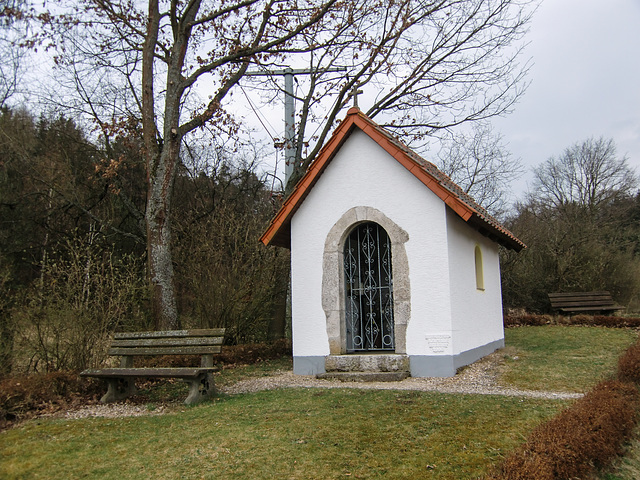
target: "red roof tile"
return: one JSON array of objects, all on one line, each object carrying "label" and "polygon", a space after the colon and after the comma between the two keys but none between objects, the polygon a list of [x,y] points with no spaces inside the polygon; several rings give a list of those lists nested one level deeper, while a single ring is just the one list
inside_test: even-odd
[{"label": "red roof tile", "polygon": [[379,126],[354,106],[348,111],[347,116],[334,132],[332,136],[319,153],[317,157],[310,165],[306,173],[296,186],[273,219],[260,240],[266,245],[273,245],[290,248],[290,222],[293,215],[341,146],[355,128],[359,128],[383,148],[443,201],[457,214],[472,227],[487,237],[508,248],[519,251],[526,246],[449,178],[434,165],[418,155],[383,128]]}]

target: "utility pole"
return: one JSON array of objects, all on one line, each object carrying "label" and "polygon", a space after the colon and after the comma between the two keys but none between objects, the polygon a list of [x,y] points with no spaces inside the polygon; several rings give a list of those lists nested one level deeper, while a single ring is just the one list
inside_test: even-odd
[{"label": "utility pole", "polygon": [[[270,76],[283,75],[285,82],[285,112],[284,116],[285,132],[285,189],[293,173],[297,161],[296,156],[297,149],[295,143],[295,100],[293,84],[294,76],[298,75],[329,72],[346,71],[346,66],[322,69],[297,69],[287,68],[283,70],[260,71],[246,72],[245,76]],[[269,324],[268,335],[269,341],[285,337],[287,304],[288,298],[287,293],[290,289],[290,271],[276,280],[281,294],[277,298],[273,318]]]},{"label": "utility pole", "polygon": [[284,137],[285,141],[285,187],[293,173],[297,159],[296,158],[295,131],[295,99],[293,85],[294,76],[305,74],[346,71],[346,67],[332,67],[334,68],[316,69],[297,69],[287,68],[282,70],[260,71],[246,72],[244,76],[273,76],[280,75],[284,76],[285,106],[284,117],[285,133]]}]

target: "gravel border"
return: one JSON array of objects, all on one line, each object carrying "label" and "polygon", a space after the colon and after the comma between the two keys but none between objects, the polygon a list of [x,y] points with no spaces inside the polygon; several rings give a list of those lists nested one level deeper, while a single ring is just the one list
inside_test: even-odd
[{"label": "gravel border", "polygon": [[278,372],[272,376],[247,379],[226,387],[221,387],[220,391],[229,394],[250,393],[258,391],[279,388],[345,388],[424,391],[446,393],[496,395],[516,397],[551,399],[573,399],[581,397],[583,393],[558,392],[523,390],[499,384],[497,380],[504,365],[503,356],[505,352],[494,352],[464,369],[453,377],[437,378],[439,377],[419,378],[410,377],[398,382],[344,382],[337,380],[323,380],[310,376],[295,375],[290,371]]},{"label": "gravel border", "polygon": [[64,411],[62,415],[58,414],[42,415],[50,417],[61,417],[71,419],[90,418],[94,417],[111,418],[149,416],[161,415],[179,410],[179,409],[185,406],[181,403],[167,403],[159,405],[154,405],[152,409],[147,405],[136,404],[125,402],[114,402],[116,403],[84,405],[78,408],[71,409]]},{"label": "gravel border", "polygon": [[[219,391],[225,394],[231,395],[285,388],[343,388],[421,391],[460,394],[474,394],[547,399],[579,399],[583,394],[577,393],[523,390],[499,384],[498,379],[504,367],[504,352],[500,351],[489,355],[465,368],[454,377],[440,378],[409,378],[396,382],[343,382],[336,380],[323,380],[310,376],[295,375],[290,371],[278,371],[271,375],[246,379],[227,386],[219,386]],[[185,407],[181,402],[166,403],[152,406],[123,402],[121,403],[87,405],[64,412],[64,418],[77,418],[100,417],[112,418],[129,416],[160,415],[180,410]]]}]

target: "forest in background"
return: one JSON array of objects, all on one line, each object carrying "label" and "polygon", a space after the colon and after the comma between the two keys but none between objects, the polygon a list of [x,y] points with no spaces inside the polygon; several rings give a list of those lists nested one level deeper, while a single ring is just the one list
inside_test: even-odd
[{"label": "forest in background", "polygon": [[[107,147],[90,142],[87,133],[67,117],[35,118],[26,111],[5,109],[0,112],[0,303],[1,363],[4,372],[29,371],[75,370],[102,363],[108,338],[115,331],[153,329],[147,277],[145,230],[141,218],[145,203],[144,175],[130,173],[144,168],[138,155],[136,130]],[[282,315],[288,275],[288,250],[264,246],[257,241],[281,201],[281,192],[274,192],[252,158],[229,155],[226,151],[194,145],[185,149],[175,187],[176,193],[172,214],[177,296],[181,327],[226,327],[228,343],[265,342],[286,333],[273,323]],[[577,144],[537,168],[535,190],[502,220],[529,247],[521,252],[501,251],[504,308],[548,313],[547,292],[607,290],[630,311],[637,311],[640,303],[640,201],[635,174],[616,153],[614,143],[600,139]],[[595,187],[590,191],[580,186],[578,179]]]},{"label": "forest in background", "polygon": [[[418,151],[441,144],[440,154],[426,156],[529,245],[522,253],[501,252],[504,308],[543,312],[549,309],[546,293],[556,291],[610,290],[615,300],[632,311],[640,310],[639,199],[637,177],[609,139],[592,138],[571,146],[537,167],[531,192],[512,206],[507,202],[509,185],[523,170],[490,127],[490,119],[507,113],[526,89],[529,62],[519,56],[534,6],[530,0],[502,0],[369,2],[254,0],[231,2],[60,0],[54,7],[26,0],[0,0],[0,369],[2,373],[80,369],[103,361],[107,337],[116,330],[192,327],[226,327],[228,343],[258,342],[287,336],[288,251],[260,246],[257,239],[297,178],[301,176],[360,89],[377,92],[365,113]],[[287,140],[273,138],[276,154],[294,150],[294,173],[288,185],[278,183],[259,166],[265,155],[235,109],[232,93],[251,89],[265,106],[282,95],[280,70],[291,65],[305,67],[296,85],[295,135]],[[45,78],[34,81],[30,61],[44,57],[50,66]],[[259,80],[250,80],[250,73],[260,72]]]},{"label": "forest in background", "polygon": [[[143,168],[140,158],[135,156],[135,138],[124,139],[111,146],[113,156],[107,157],[104,146],[94,145],[75,122],[64,117],[35,119],[26,111],[0,111],[0,355],[0,363],[5,374],[14,367],[21,371],[75,370],[98,364],[104,359],[105,343],[112,331],[152,329],[146,266],[146,247],[144,227],[140,220],[145,205],[144,186],[144,175],[131,175],[130,171]],[[265,247],[257,241],[279,202],[258,172],[252,159],[234,158],[219,150],[198,154],[198,163],[208,154],[206,168],[185,156],[176,181],[176,200],[173,207],[175,266],[182,327],[226,327],[228,343],[266,342],[278,300],[287,294],[278,290],[281,276],[288,276],[288,251]]]}]

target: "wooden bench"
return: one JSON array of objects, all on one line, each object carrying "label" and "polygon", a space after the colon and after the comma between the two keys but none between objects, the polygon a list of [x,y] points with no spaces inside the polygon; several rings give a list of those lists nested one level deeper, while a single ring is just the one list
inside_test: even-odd
[{"label": "wooden bench", "polygon": [[[121,333],[116,333],[107,354],[114,356],[121,356],[119,368],[89,369],[79,374],[84,377],[93,377],[106,379],[108,383],[108,391],[100,400],[104,403],[121,400],[136,393],[134,378],[178,378],[189,384],[189,393],[184,404],[195,404],[216,393],[213,373],[220,370],[213,365],[213,355],[221,352],[225,329],[199,329],[195,330],[185,330]],[[201,355],[201,367],[155,368],[134,368],[133,363],[134,356],[156,356],[159,355]]]},{"label": "wooden bench", "polygon": [[562,293],[549,293],[548,295],[553,309],[559,311],[566,313],[581,312],[591,312],[610,313],[615,311],[624,309],[625,307],[617,305],[608,291],[600,291],[598,292],[584,292]]}]

